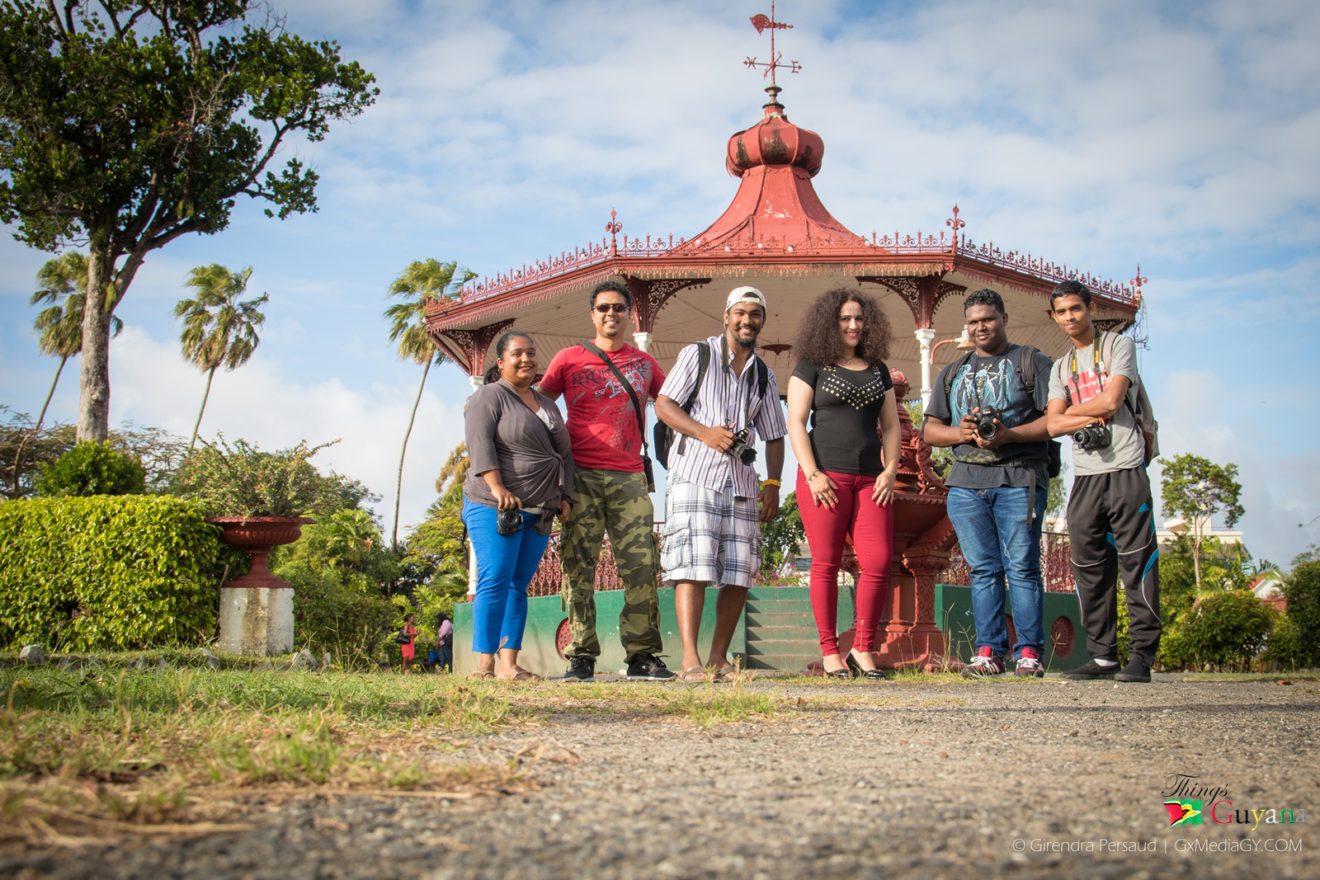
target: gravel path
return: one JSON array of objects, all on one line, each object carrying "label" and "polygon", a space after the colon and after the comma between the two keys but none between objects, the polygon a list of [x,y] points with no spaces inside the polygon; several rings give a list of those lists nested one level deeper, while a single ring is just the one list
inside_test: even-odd
[{"label": "gravel path", "polygon": [[[1168,877],[1320,877],[1320,682],[1191,682],[1158,676],[1151,686],[1039,681],[807,684],[769,680],[714,687],[780,701],[774,716],[702,728],[684,716],[631,720],[592,710],[590,701],[531,727],[465,740],[452,753],[454,762],[519,762],[529,784],[525,790],[455,801],[413,797],[311,796],[277,804],[251,803],[246,832],[124,841],[108,847],[51,848],[0,861],[0,876],[247,878],[431,877],[614,878],[967,877],[973,870],[1025,877]],[[1226,789],[1235,809],[1305,809],[1304,821],[1293,825],[1211,824],[1197,826],[1169,827],[1163,796],[1176,773],[1195,777],[1198,785]],[[532,688],[594,687],[547,682]],[[437,749],[455,748],[437,736]]]}]

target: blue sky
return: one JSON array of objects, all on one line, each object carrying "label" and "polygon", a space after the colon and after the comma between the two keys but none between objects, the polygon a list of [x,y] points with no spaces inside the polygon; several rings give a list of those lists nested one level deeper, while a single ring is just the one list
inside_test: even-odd
[{"label": "blue sky", "polygon": [[[1320,326],[1320,176],[1314,168],[1320,149],[1320,7],[1313,3],[996,2],[850,3],[780,2],[780,50],[804,69],[780,79],[790,119],[823,135],[827,151],[815,188],[832,214],[857,233],[936,231],[957,202],[970,236],[1126,281],[1141,264],[1149,310],[1142,368],[1160,416],[1165,455],[1191,451],[1240,468],[1247,514],[1239,525],[1254,554],[1284,564],[1320,536],[1317,398],[1305,357]],[[377,76],[382,93],[377,105],[321,142],[288,148],[320,172],[319,212],[281,222],[263,217],[259,204],[240,205],[231,228],[217,236],[185,238],[150,256],[118,312],[127,329],[111,346],[112,418],[189,434],[205,380],[180,357],[172,310],[191,267],[213,262],[254,269],[249,290],[271,293],[261,347],[246,367],[218,375],[202,429],[274,447],[343,438],[317,459],[372,486],[387,528],[398,450],[420,369],[395,357],[382,313],[388,282],[412,260],[437,256],[491,274],[601,238],[612,207],[629,234],[695,235],[725,209],[737,186],[722,168],[726,138],[759,119],[763,82],[741,62],[769,51],[747,21],[769,1],[389,2],[281,0],[293,32],[334,40]],[[0,402],[35,415],[56,365],[37,352],[28,297],[44,255],[5,237],[0,249]],[[460,438],[466,377],[452,365],[432,373],[410,449],[402,503],[405,526],[421,519],[443,457]],[[71,422],[76,410],[76,374],[66,371],[52,417]]]}]

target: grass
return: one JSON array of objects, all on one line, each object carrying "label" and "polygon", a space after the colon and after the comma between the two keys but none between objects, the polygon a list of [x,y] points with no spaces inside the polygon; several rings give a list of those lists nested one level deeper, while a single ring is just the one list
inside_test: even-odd
[{"label": "grass", "polygon": [[208,828],[242,810],[234,804],[258,792],[264,797],[295,796],[315,791],[442,794],[459,799],[532,785],[511,763],[469,764],[454,758],[455,740],[532,722],[540,710],[533,705],[518,705],[496,690],[452,678],[131,668],[100,664],[80,669],[0,669],[0,837],[81,842],[123,827],[187,829]]},{"label": "grass", "polygon": [[829,708],[829,700],[807,701],[776,690],[747,690],[740,681],[728,686],[641,686],[617,683],[571,689],[556,683],[513,685],[447,676],[287,672],[197,668],[162,668],[133,661],[93,658],[65,667],[0,667],[0,839],[82,844],[128,833],[187,833],[231,827],[250,802],[325,793],[464,799],[534,787],[524,765],[546,758],[538,751],[478,764],[461,759],[462,748],[472,737],[518,729],[532,731],[573,715],[690,724],[703,729],[725,724],[771,721],[809,709]]}]

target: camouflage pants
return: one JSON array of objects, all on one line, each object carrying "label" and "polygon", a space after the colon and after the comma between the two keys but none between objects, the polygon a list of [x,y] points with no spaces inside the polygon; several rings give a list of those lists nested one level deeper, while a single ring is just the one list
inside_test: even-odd
[{"label": "camouflage pants", "polygon": [[607,530],[621,581],[624,586],[624,602],[619,621],[620,638],[627,658],[641,652],[658,654],[662,651],[656,584],[657,555],[653,529],[653,508],[643,474],[582,468],[576,472],[572,514],[561,534],[561,554],[564,574],[562,596],[574,640],[564,653],[568,657],[599,657],[601,650],[596,630],[595,574]]}]

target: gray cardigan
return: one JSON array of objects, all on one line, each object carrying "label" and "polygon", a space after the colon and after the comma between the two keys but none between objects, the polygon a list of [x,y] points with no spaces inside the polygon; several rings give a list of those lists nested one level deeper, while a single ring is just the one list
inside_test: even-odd
[{"label": "gray cardigan", "polygon": [[562,500],[570,499],[573,490],[574,468],[566,425],[555,404],[533,389],[539,407],[550,415],[554,428],[549,430],[534,412],[525,405],[509,382],[501,379],[494,383],[483,385],[465,403],[465,433],[470,465],[464,484],[464,495],[475,503],[495,507],[497,503],[481,474],[498,468],[506,488],[520,499],[524,508],[543,507],[557,511]]}]

